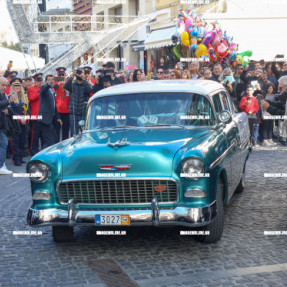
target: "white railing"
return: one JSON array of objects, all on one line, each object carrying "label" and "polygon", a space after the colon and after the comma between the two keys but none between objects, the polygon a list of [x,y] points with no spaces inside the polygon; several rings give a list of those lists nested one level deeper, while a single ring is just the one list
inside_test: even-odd
[{"label": "white railing", "polygon": [[107,29],[130,23],[139,18],[138,16],[133,16],[111,15],[108,16],[104,15],[58,15],[41,15],[32,23],[33,33],[69,33],[74,32],[96,32]]}]

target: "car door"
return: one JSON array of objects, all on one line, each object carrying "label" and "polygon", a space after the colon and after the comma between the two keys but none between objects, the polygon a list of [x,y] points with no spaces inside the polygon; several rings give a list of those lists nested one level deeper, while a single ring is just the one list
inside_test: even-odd
[{"label": "car door", "polygon": [[239,129],[237,124],[234,120],[234,113],[233,106],[230,99],[228,93],[222,90],[219,94],[220,99],[223,110],[226,110],[230,112],[232,116],[232,121],[228,124],[226,124],[226,128],[225,129],[227,144],[228,148],[230,148],[229,153],[230,157],[231,171],[232,176],[231,181],[231,191],[229,194],[230,198],[231,197],[236,188],[238,183],[241,176],[240,169],[241,171],[241,159],[239,147],[240,146]]}]

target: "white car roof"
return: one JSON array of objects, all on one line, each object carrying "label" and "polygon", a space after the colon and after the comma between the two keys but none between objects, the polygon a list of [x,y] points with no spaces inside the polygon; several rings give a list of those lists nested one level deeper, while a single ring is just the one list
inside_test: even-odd
[{"label": "white car roof", "polygon": [[96,98],[104,96],[120,95],[125,94],[152,93],[171,92],[185,92],[196,93],[200,94],[207,95],[217,90],[225,88],[219,83],[212,80],[151,80],[149,81],[135,82],[116,85],[108,88],[103,89],[93,95],[90,101]]}]

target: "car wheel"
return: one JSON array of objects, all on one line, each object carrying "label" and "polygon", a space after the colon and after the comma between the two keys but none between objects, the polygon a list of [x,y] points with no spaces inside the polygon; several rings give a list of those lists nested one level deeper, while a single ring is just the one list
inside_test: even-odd
[{"label": "car wheel", "polygon": [[244,166],[242,178],[241,179],[238,186],[237,187],[236,191],[234,192],[239,193],[243,192],[243,191],[245,187],[245,166]]},{"label": "car wheel", "polygon": [[217,215],[215,219],[209,224],[198,229],[199,230],[201,230],[209,232],[209,235],[202,235],[196,236],[196,239],[201,242],[206,243],[210,243],[215,242],[221,239],[223,233],[224,221],[224,208],[223,199],[224,189],[224,185],[223,180],[219,179],[217,187],[216,201],[217,209]]},{"label": "car wheel", "polygon": [[74,231],[73,227],[67,226],[52,226],[52,232],[53,238],[55,242],[65,242],[73,240],[74,236]]}]

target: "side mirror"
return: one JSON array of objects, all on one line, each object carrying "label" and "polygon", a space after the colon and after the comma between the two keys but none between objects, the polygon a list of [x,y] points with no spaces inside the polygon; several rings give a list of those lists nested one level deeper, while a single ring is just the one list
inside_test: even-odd
[{"label": "side mirror", "polygon": [[226,124],[230,123],[232,120],[232,116],[230,112],[226,110],[224,111],[222,111],[219,115],[219,119],[221,123]]},{"label": "side mirror", "polygon": [[78,125],[81,133],[82,133],[84,129],[85,122],[86,121],[82,120],[78,122]]}]

